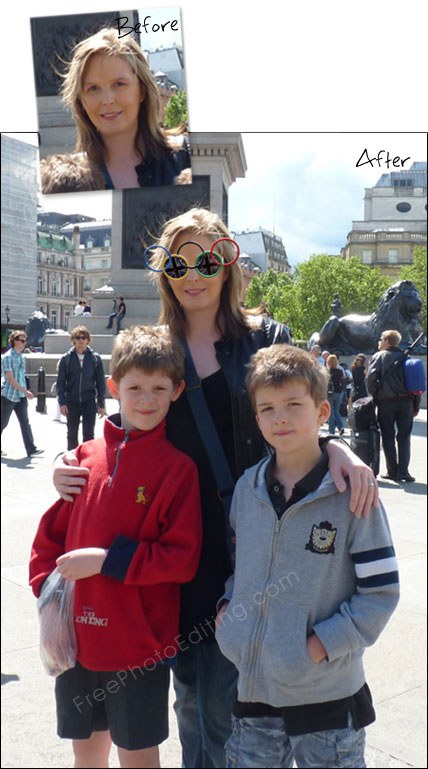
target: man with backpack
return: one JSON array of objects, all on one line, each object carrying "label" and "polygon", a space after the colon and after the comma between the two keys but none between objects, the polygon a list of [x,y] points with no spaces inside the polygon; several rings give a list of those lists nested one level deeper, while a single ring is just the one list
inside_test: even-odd
[{"label": "man with backpack", "polygon": [[73,346],[60,360],[57,378],[57,394],[61,414],[67,417],[67,447],[69,451],[78,445],[78,430],[81,416],[82,418],[83,442],[94,439],[95,418],[98,411],[100,418],[106,414],[105,405],[105,378],[102,360],[99,354],[94,352],[89,346],[91,339],[89,330],[83,326],[77,326],[71,333],[71,339]]},{"label": "man with backpack", "polygon": [[[395,330],[385,330],[381,335],[378,344],[379,352],[375,353],[370,363],[367,375],[367,389],[376,401],[378,408],[378,419],[382,437],[382,442],[387,468],[387,474],[381,477],[389,480],[396,481],[412,482],[416,480],[409,472],[411,434],[414,416],[418,413],[420,401],[420,395],[413,394],[407,389],[404,376],[403,363],[405,357],[399,346],[401,339],[401,334]],[[396,439],[398,446],[398,462],[395,443]]]}]

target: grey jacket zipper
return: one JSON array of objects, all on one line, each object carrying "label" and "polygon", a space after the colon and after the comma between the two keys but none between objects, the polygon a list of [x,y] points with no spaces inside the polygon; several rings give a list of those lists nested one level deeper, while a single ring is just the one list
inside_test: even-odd
[{"label": "grey jacket zipper", "polygon": [[[249,695],[252,696],[260,647],[260,641],[263,629],[265,629],[264,619],[270,603],[269,593],[266,601],[262,604],[257,626],[254,636],[254,644],[250,667],[248,687]],[[270,582],[271,578],[275,570],[276,565],[275,560],[278,547],[279,535],[281,525],[298,506],[302,506],[307,502],[312,501],[305,498],[297,502],[285,511],[280,520],[276,520],[273,534],[272,547],[272,557],[267,581],[264,586],[263,593]],[[268,507],[275,514],[270,504],[255,495],[256,499],[261,503]],[[328,490],[321,496],[329,496]]]},{"label": "grey jacket zipper", "polygon": [[129,433],[127,432],[126,431],[125,437],[123,441],[118,447],[116,454],[116,458],[115,465],[113,472],[107,483],[107,486],[110,487],[116,474],[118,467],[120,455],[121,450],[123,447],[128,441],[129,437]]},{"label": "grey jacket zipper", "polygon": [[[254,637],[253,651],[250,668],[248,688],[249,692],[252,692],[254,686],[255,674],[259,653],[259,644],[261,635],[264,625],[264,618],[267,601],[262,605]],[[278,536],[281,520],[276,520],[273,534],[272,545],[272,557],[267,581],[264,586],[263,591],[265,591],[266,585],[270,584],[270,580],[274,571],[276,554],[278,543]],[[262,502],[268,507],[270,507],[266,502]]]}]

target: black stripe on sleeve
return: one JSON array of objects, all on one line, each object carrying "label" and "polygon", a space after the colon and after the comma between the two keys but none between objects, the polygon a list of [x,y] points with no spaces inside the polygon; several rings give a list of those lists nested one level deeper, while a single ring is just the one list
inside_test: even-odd
[{"label": "black stripe on sleeve", "polygon": [[370,577],[362,578],[357,578],[357,586],[360,587],[370,588],[371,587],[379,587],[398,583],[399,581],[398,571],[386,572],[388,573],[378,574]]},{"label": "black stripe on sleeve", "polygon": [[355,563],[366,563],[386,558],[395,557],[395,551],[393,546],[388,546],[386,547],[380,548],[352,554],[352,558]]}]

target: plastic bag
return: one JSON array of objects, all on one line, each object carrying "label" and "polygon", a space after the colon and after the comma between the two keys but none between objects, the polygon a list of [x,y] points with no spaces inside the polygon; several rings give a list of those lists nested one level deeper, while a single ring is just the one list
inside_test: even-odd
[{"label": "plastic bag", "polygon": [[74,667],[76,663],[77,645],[74,623],[74,591],[75,583],[64,579],[56,567],[44,583],[41,593],[37,603],[40,625],[40,654],[42,662],[49,675],[56,676]]}]

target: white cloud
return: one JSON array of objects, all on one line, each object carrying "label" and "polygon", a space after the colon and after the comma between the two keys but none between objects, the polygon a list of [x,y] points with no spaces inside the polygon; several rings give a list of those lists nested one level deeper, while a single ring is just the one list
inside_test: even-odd
[{"label": "white cloud", "polygon": [[352,220],[363,220],[363,207],[364,189],[374,185],[383,173],[396,169],[392,165],[387,169],[384,155],[381,168],[376,163],[355,167],[365,147],[373,159],[381,149],[389,150],[391,157],[411,158],[403,166],[408,169],[413,161],[426,159],[425,134],[352,134],[341,133],[261,134],[242,134],[248,169],[246,177],[235,182],[229,190],[229,226],[235,231],[262,226],[282,236],[290,262],[294,264],[307,259],[311,253],[339,253],[352,226]]}]

